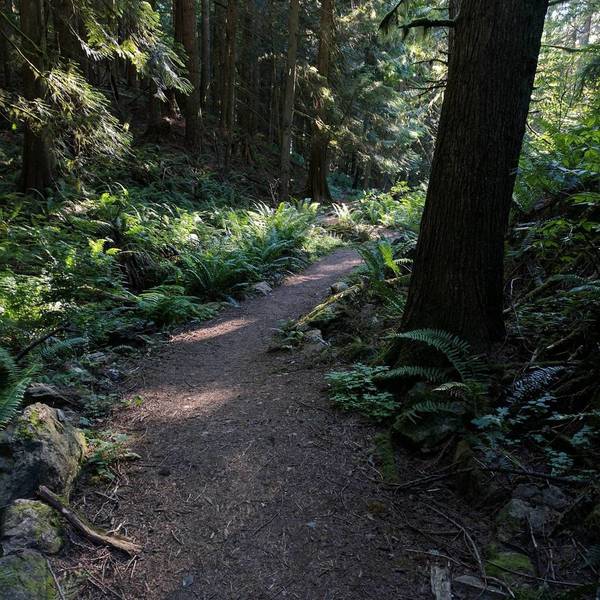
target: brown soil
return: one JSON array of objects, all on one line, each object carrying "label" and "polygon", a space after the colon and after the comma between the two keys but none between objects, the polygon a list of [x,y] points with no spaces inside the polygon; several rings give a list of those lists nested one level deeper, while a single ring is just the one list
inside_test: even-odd
[{"label": "brown soil", "polygon": [[[324,392],[324,372],[332,367],[316,363],[300,352],[266,352],[279,322],[305,313],[325,296],[330,285],[349,273],[360,262],[355,252],[343,249],[289,279],[267,297],[257,297],[225,311],[218,319],[174,337],[161,353],[138,370],[138,390],[144,405],[124,412],[115,427],[130,432],[142,457],[112,491],[114,502],[105,501],[96,514],[97,521],[106,520],[106,510],[120,530],[143,544],[144,552],[136,559],[111,558],[107,564],[108,550],[97,550],[97,568],[86,598],[118,597],[131,599],[262,599],[345,600],[430,598],[430,561],[448,564],[449,560],[432,557],[434,553],[451,554],[451,564],[461,573],[470,572],[457,563],[474,564],[468,539],[442,513],[457,519],[458,507],[442,484],[414,496],[379,484],[381,477],[372,461],[373,439],[377,429],[358,418],[333,411]],[[399,462],[400,479],[417,479],[427,466],[423,460],[404,456]],[[472,522],[464,523],[475,537],[482,526],[475,511],[468,509]]]}]

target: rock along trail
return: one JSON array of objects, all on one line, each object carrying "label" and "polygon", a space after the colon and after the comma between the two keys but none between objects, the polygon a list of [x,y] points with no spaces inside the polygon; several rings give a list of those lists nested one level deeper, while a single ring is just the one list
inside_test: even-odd
[{"label": "rock along trail", "polygon": [[[299,353],[267,353],[274,329],[282,319],[296,318],[324,298],[330,285],[348,273],[361,262],[354,251],[342,249],[287,280],[268,297],[255,298],[224,312],[215,320],[175,337],[168,346],[143,369],[137,391],[144,399],[142,407],[122,414],[119,426],[137,437],[136,451],[144,458],[129,471],[127,484],[119,488],[120,503],[114,515],[117,522],[125,521],[123,530],[143,544],[144,550],[133,569],[106,581],[126,599],[264,599],[345,600],[430,598],[428,557],[415,548],[428,552],[433,545],[408,527],[403,517],[415,518],[420,503],[375,484],[378,473],[368,465],[375,429],[356,418],[332,411],[324,393],[326,367],[312,365]],[[408,463],[406,477],[416,476]]]}]

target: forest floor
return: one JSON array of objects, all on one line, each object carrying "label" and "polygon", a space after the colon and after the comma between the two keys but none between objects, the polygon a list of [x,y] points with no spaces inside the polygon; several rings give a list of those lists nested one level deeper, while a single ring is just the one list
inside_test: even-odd
[{"label": "forest floor", "polygon": [[[470,550],[463,526],[477,539],[485,535],[485,519],[472,507],[468,507],[444,487],[435,486],[416,494],[377,483],[382,479],[373,463],[373,439],[379,430],[357,417],[334,412],[326,398],[324,374],[330,367],[304,353],[269,352],[275,330],[283,319],[296,318],[316,305],[327,293],[331,285],[347,275],[361,262],[355,251],[343,248],[287,280],[268,296],[253,298],[199,327],[174,336],[169,345],[139,368],[135,393],[144,399],[142,405],[119,414],[113,426],[132,435],[133,447],[141,456],[110,489],[110,501],[91,490],[82,490],[78,502],[90,515],[97,505],[96,520],[107,518],[144,547],[137,559],[116,558],[108,549],[88,549],[73,559],[91,575],[86,597],[140,599],[257,599],[294,598],[310,600],[409,599],[431,598],[430,577],[431,563],[459,565],[457,574],[469,572]],[[398,466],[400,482],[418,478],[432,463],[407,454]],[[450,559],[445,556],[449,543],[453,550]],[[459,529],[447,519],[461,521]]]}]

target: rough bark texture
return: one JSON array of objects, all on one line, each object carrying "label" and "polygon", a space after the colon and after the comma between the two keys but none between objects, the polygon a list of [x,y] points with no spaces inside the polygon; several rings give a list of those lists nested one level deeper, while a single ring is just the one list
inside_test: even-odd
[{"label": "rough bark texture", "polygon": [[[327,132],[323,131],[324,119],[324,100],[319,90],[315,94],[316,121],[313,125],[313,130],[307,186],[307,195],[317,202],[331,202],[331,196],[327,181],[328,167],[328,157],[329,137]],[[322,0],[321,6],[319,47],[317,65],[319,74],[325,81],[329,76],[329,69],[333,38],[333,20],[334,0]]]},{"label": "rough bark texture", "polygon": [[59,50],[62,59],[68,61],[73,61],[78,63],[81,57],[81,46],[74,31],[78,26],[78,19],[75,14],[75,10],[73,0],[57,0],[54,6],[54,19]]},{"label": "rough bark texture", "polygon": [[[43,80],[37,75],[43,72],[46,46],[44,4],[43,0],[22,0],[20,8],[20,20],[21,30],[29,41],[23,44],[22,51],[27,60],[23,67],[23,88],[25,99],[34,100],[44,96],[45,92]],[[24,193],[33,190],[42,192],[51,185],[53,173],[53,161],[47,132],[42,128],[33,129],[26,125],[25,130],[23,149],[23,164],[21,178],[21,188]]]},{"label": "rough bark texture", "polygon": [[286,80],[282,114],[282,131],[280,165],[280,192],[281,200],[285,201],[289,198],[290,178],[290,158],[292,138],[292,130],[296,80],[296,67],[298,43],[299,13],[300,4],[298,0],[290,0],[288,27],[288,48],[286,70]]},{"label": "rough bark texture", "polygon": [[193,89],[183,100],[183,108],[186,124],[186,143],[193,148],[199,144],[201,132],[200,117],[200,71],[198,39],[195,0],[175,0],[174,7],[175,38],[184,48],[187,56],[186,60],[187,74]]},{"label": "rough bark texture", "polygon": [[210,87],[211,75],[211,64],[210,25],[210,0],[202,0],[202,62],[201,85],[201,107],[203,108],[207,105]]},{"label": "rough bark texture", "polygon": [[[12,76],[12,72],[10,64],[9,47],[6,37],[11,35],[10,27],[0,18],[0,67],[2,75],[0,79],[0,86],[6,89],[10,87]],[[8,16],[12,10],[9,0],[0,0],[0,10],[2,11]]]},{"label": "rough bark texture", "polygon": [[447,85],[440,121],[428,192],[403,325],[407,329],[426,327],[440,328],[462,336],[480,347],[503,338],[505,332],[503,318],[503,246],[516,170],[524,133],[548,0],[504,0],[500,2],[483,2],[479,0],[461,0],[459,20],[455,28]]},{"label": "rough bark texture", "polygon": [[237,0],[229,0],[227,7],[226,26],[225,30],[226,44],[226,66],[225,73],[226,73],[223,104],[223,125],[226,138],[225,160],[224,167],[228,172],[231,155],[233,150],[233,144],[235,117],[235,95],[236,65],[236,44],[238,11]]}]

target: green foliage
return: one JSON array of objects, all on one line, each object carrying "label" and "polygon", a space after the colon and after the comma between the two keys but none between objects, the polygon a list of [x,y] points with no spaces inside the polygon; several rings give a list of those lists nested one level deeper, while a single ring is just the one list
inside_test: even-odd
[{"label": "green foliage", "polygon": [[112,468],[120,462],[128,460],[135,460],[140,458],[138,455],[130,451],[128,447],[128,437],[127,435],[109,431],[97,432],[87,432],[88,453],[85,465],[90,472],[104,480],[110,481],[114,480],[116,476]]},{"label": "green foliage", "polygon": [[11,356],[4,348],[0,347],[0,430],[4,428],[17,412],[23,399],[26,389],[30,382],[30,378],[28,374],[21,371]]},{"label": "green foliage", "polygon": [[371,367],[358,363],[350,371],[332,372],[327,375],[327,380],[330,386],[330,397],[335,405],[345,411],[356,411],[376,421],[382,421],[393,415],[397,409],[397,403],[391,393],[378,390],[374,380],[387,370],[387,367]]},{"label": "green foliage", "polygon": [[218,310],[215,306],[198,304],[198,298],[184,294],[184,289],[180,286],[160,286],[141,293],[138,297],[138,310],[144,318],[154,321],[159,326],[169,326],[198,319],[203,320],[209,319],[215,316]]},{"label": "green foliage", "polygon": [[479,357],[473,355],[468,343],[449,333],[440,330],[423,329],[399,333],[394,336],[398,340],[408,340],[429,346],[442,354],[449,362],[460,377],[462,383],[470,386],[479,392],[484,392],[487,386],[486,365]]}]

